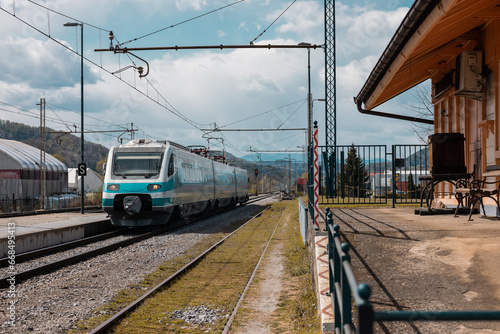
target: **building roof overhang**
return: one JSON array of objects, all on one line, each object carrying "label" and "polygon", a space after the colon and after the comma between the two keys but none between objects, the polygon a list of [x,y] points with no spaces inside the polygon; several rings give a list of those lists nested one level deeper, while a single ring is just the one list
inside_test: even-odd
[{"label": "building roof overhang", "polygon": [[430,78],[437,79],[445,75],[450,67],[450,62],[454,63],[456,56],[463,51],[472,50],[477,47],[480,41],[479,29],[492,20],[500,18],[500,0],[417,0],[412,6],[367,79],[361,90],[354,99],[360,110],[363,103],[366,109],[372,109],[409,89]]}]

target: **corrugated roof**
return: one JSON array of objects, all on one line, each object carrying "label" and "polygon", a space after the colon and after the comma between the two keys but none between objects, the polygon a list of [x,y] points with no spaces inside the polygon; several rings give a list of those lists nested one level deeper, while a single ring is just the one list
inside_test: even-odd
[{"label": "corrugated roof", "polygon": [[[36,170],[40,170],[40,151],[39,149],[24,143],[12,140],[0,139],[0,150],[15,160],[19,162],[21,169]],[[46,171],[67,171],[68,169],[66,165],[51,155],[46,153],[45,164]]]}]

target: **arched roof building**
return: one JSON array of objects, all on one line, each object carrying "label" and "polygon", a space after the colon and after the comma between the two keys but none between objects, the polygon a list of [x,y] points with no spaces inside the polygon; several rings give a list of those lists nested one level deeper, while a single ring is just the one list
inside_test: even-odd
[{"label": "arched roof building", "polygon": [[68,169],[66,165],[49,154],[45,155],[45,167],[41,170],[40,165],[40,150],[34,147],[21,142],[10,140],[0,139],[0,198],[11,199],[22,199],[35,198],[40,196],[41,186],[40,188],[41,172],[45,170],[46,188],[46,195],[49,196],[53,194],[67,192],[68,184]]}]

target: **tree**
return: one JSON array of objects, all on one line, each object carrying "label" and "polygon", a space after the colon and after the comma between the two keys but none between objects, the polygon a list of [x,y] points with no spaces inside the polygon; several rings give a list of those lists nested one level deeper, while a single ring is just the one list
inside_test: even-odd
[{"label": "tree", "polygon": [[52,155],[54,156],[53,157],[57,159],[62,162],[62,163],[67,164],[66,160],[61,154],[57,153]]},{"label": "tree", "polygon": [[[416,118],[417,117],[432,120],[434,119],[434,106],[431,99],[431,90],[428,84],[424,83],[423,84],[416,86],[413,92],[414,102],[408,102],[406,108],[411,111],[417,114]],[[434,131],[433,125],[414,122],[411,125],[413,129],[415,134],[419,137],[422,142],[427,143],[428,136],[432,134]]]},{"label": "tree", "polygon": [[355,197],[365,197],[367,192],[366,185],[369,179],[365,169],[365,165],[361,158],[357,155],[357,150],[353,143],[349,150],[348,154],[347,159],[344,166],[344,181],[348,189],[348,195]]},{"label": "tree", "polygon": [[101,174],[103,173],[103,167],[104,163],[108,162],[107,161],[107,157],[106,157],[103,159],[98,161],[96,165],[96,171]]}]

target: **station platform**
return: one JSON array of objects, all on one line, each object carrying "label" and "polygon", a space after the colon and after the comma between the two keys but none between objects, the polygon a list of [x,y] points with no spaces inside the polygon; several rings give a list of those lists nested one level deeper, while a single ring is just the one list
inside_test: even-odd
[{"label": "station platform", "polygon": [[25,216],[19,216],[0,218],[0,257],[7,257],[8,245],[8,236],[13,234],[15,237],[15,251],[18,254],[75,240],[112,230],[113,228],[107,217],[106,219],[107,214],[103,212],[90,212],[82,214],[79,212],[51,213],[40,214]]}]

